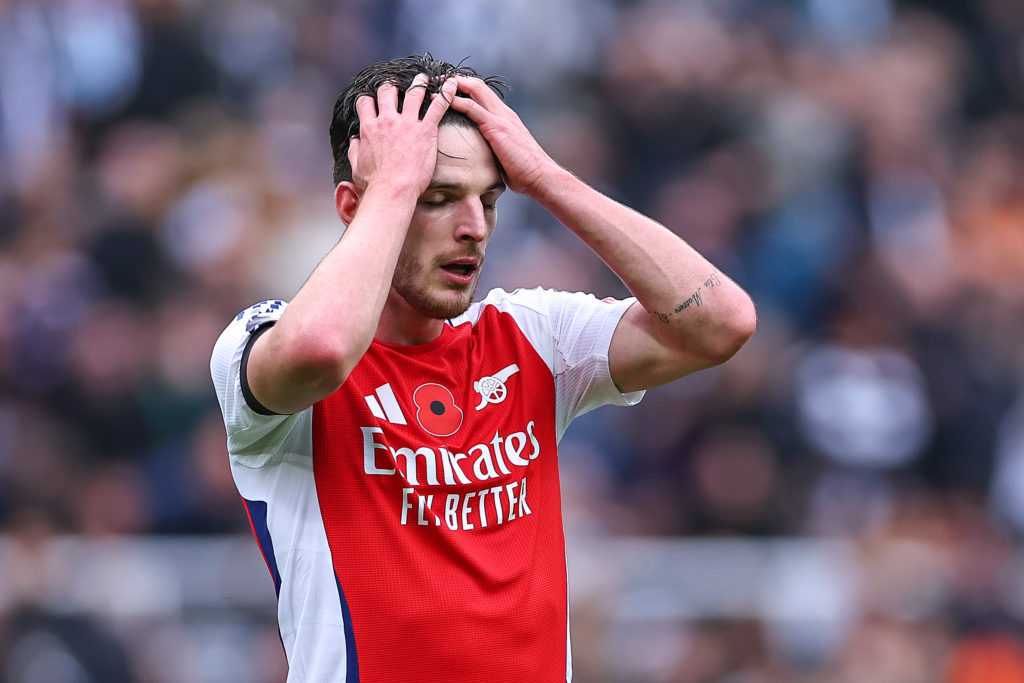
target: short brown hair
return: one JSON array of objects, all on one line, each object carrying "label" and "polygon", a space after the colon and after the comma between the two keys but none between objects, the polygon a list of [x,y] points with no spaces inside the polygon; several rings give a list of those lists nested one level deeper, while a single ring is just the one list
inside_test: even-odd
[{"label": "short brown hair", "polygon": [[[501,77],[495,76],[482,77],[473,69],[460,63],[454,64],[435,59],[429,52],[421,56],[416,55],[375,63],[362,70],[336,99],[330,126],[330,140],[334,160],[333,169],[333,178],[335,186],[341,182],[352,180],[352,171],[348,156],[350,138],[359,136],[359,121],[355,106],[357,99],[365,94],[375,98],[377,91],[384,83],[394,83],[399,88],[398,103],[400,111],[404,100],[404,94],[417,74],[424,74],[428,76],[427,91],[419,116],[423,116],[430,104],[430,95],[439,91],[445,80],[457,75],[482,78],[503,99],[509,86]],[[440,124],[471,126],[477,125],[462,113],[449,109]]]}]

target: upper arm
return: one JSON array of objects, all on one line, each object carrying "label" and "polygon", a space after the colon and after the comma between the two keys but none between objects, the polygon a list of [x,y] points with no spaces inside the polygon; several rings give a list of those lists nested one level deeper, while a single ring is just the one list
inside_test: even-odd
[{"label": "upper arm", "polygon": [[343,378],[322,360],[330,354],[316,352],[327,345],[319,342],[323,335],[305,335],[313,340],[299,344],[289,343],[282,331],[288,305],[279,299],[259,303],[241,312],[226,329],[217,343],[212,364],[219,393],[227,397],[232,395],[232,387],[237,390],[238,397],[251,413],[263,416],[296,414],[338,389]]},{"label": "upper arm", "polygon": [[623,316],[612,338],[609,354],[609,364],[612,377],[621,391],[627,392],[654,387],[673,381],[693,372],[717,365],[731,358],[753,333],[756,319],[752,303],[747,295],[737,288],[738,295],[734,301],[706,313],[693,312],[694,318],[684,325],[674,324],[648,312],[639,302],[635,302]]},{"label": "upper arm", "polygon": [[609,364],[612,377],[617,387],[624,392],[636,391],[665,384],[709,365],[685,349],[665,344],[661,337],[662,331],[657,328],[664,325],[647,312],[639,302],[635,302],[624,314],[612,337],[609,353]]},{"label": "upper arm", "polygon": [[[263,334],[253,338],[246,361],[241,368],[243,383],[248,385],[252,401],[270,413],[291,414],[299,412],[336,391],[345,379],[340,373],[328,371],[337,365],[318,357],[316,353],[299,354],[290,351],[281,330],[275,325]],[[316,345],[307,345],[315,350]]]},{"label": "upper arm", "polygon": [[265,335],[284,307],[283,302],[263,302],[240,313],[222,333],[215,344],[211,358],[211,375],[227,430],[229,450],[233,456],[245,457],[250,464],[270,456],[272,442],[276,443],[285,437],[295,422],[292,416],[280,415],[258,409],[248,391],[243,370],[246,364],[246,356],[255,345],[252,341]]}]

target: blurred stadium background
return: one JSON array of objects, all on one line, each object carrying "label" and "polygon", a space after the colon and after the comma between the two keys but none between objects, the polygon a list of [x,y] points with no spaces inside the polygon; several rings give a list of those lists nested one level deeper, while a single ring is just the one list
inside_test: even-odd
[{"label": "blurred stadium background", "polygon": [[[426,51],[511,80],[511,102],[557,159],[602,190],[654,216],[699,248],[750,291],[759,307],[760,331],[728,365],[653,391],[637,409],[598,411],[579,420],[563,442],[562,459],[573,607],[576,679],[582,683],[1016,683],[1024,680],[1024,10],[1021,0],[51,0],[0,0],[0,682],[271,682],[285,677],[270,580],[252,540],[226,465],[223,431],[207,371],[213,339],[237,311],[260,299],[291,296],[341,230],[332,208],[327,125],[334,97],[355,72],[370,61]],[[553,286],[621,296],[623,288],[585,249],[534,205],[506,196],[483,286]]]}]

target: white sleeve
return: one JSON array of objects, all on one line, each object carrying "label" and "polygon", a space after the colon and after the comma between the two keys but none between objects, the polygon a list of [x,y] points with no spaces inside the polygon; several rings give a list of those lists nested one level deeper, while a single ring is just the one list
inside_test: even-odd
[{"label": "white sleeve", "polygon": [[556,434],[559,440],[573,419],[603,405],[634,405],[642,399],[644,391],[622,393],[612,380],[609,364],[609,351],[612,337],[621,318],[636,299],[598,299],[593,294],[571,293],[537,288],[530,290],[518,290],[511,295],[494,289],[481,304],[494,303],[514,316],[520,328],[527,336],[536,350],[547,362],[554,376],[556,395]]},{"label": "white sleeve", "polygon": [[211,360],[211,374],[226,427],[229,453],[232,459],[243,466],[254,468],[270,464],[280,456],[281,446],[302,414],[288,415],[275,414],[260,406],[248,390],[247,382],[242,373],[244,362],[247,357],[250,340],[276,322],[288,305],[277,299],[256,304],[238,314],[222,333],[215,344]]}]

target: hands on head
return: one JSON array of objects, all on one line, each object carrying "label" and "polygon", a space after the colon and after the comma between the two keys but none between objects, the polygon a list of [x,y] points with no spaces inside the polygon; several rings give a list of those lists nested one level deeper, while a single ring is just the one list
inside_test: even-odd
[{"label": "hands on head", "polygon": [[351,138],[348,154],[355,184],[363,189],[375,175],[397,181],[407,179],[423,190],[429,184],[437,155],[437,129],[449,108],[465,115],[475,123],[493,150],[504,172],[506,183],[514,191],[529,195],[543,182],[544,172],[559,168],[536,141],[520,118],[483,79],[465,76],[455,76],[445,81],[438,92],[433,93],[422,118],[418,117],[427,93],[427,76],[419,73],[406,91],[399,112],[399,87],[389,81],[378,89],[376,99],[365,94],[356,101],[356,110],[359,118],[360,136]]},{"label": "hands on head", "polygon": [[517,114],[482,79],[457,75],[456,79],[459,93],[465,93],[467,97],[456,97],[450,105],[453,110],[463,113],[478,125],[481,133],[490,145],[503,169],[506,183],[513,191],[531,196],[543,184],[545,173],[560,169],[538,143]]},{"label": "hands on head", "polygon": [[350,139],[348,157],[352,167],[353,181],[358,187],[365,188],[373,178],[379,177],[395,182],[408,182],[423,190],[429,184],[436,160],[438,126],[455,94],[457,83],[451,78],[443,84],[440,91],[441,96],[432,99],[422,118],[418,114],[426,95],[428,76],[421,74],[416,76],[404,94],[403,103],[400,108],[398,86],[388,81],[377,90],[376,99],[368,95],[360,96],[356,103],[361,135]]}]

